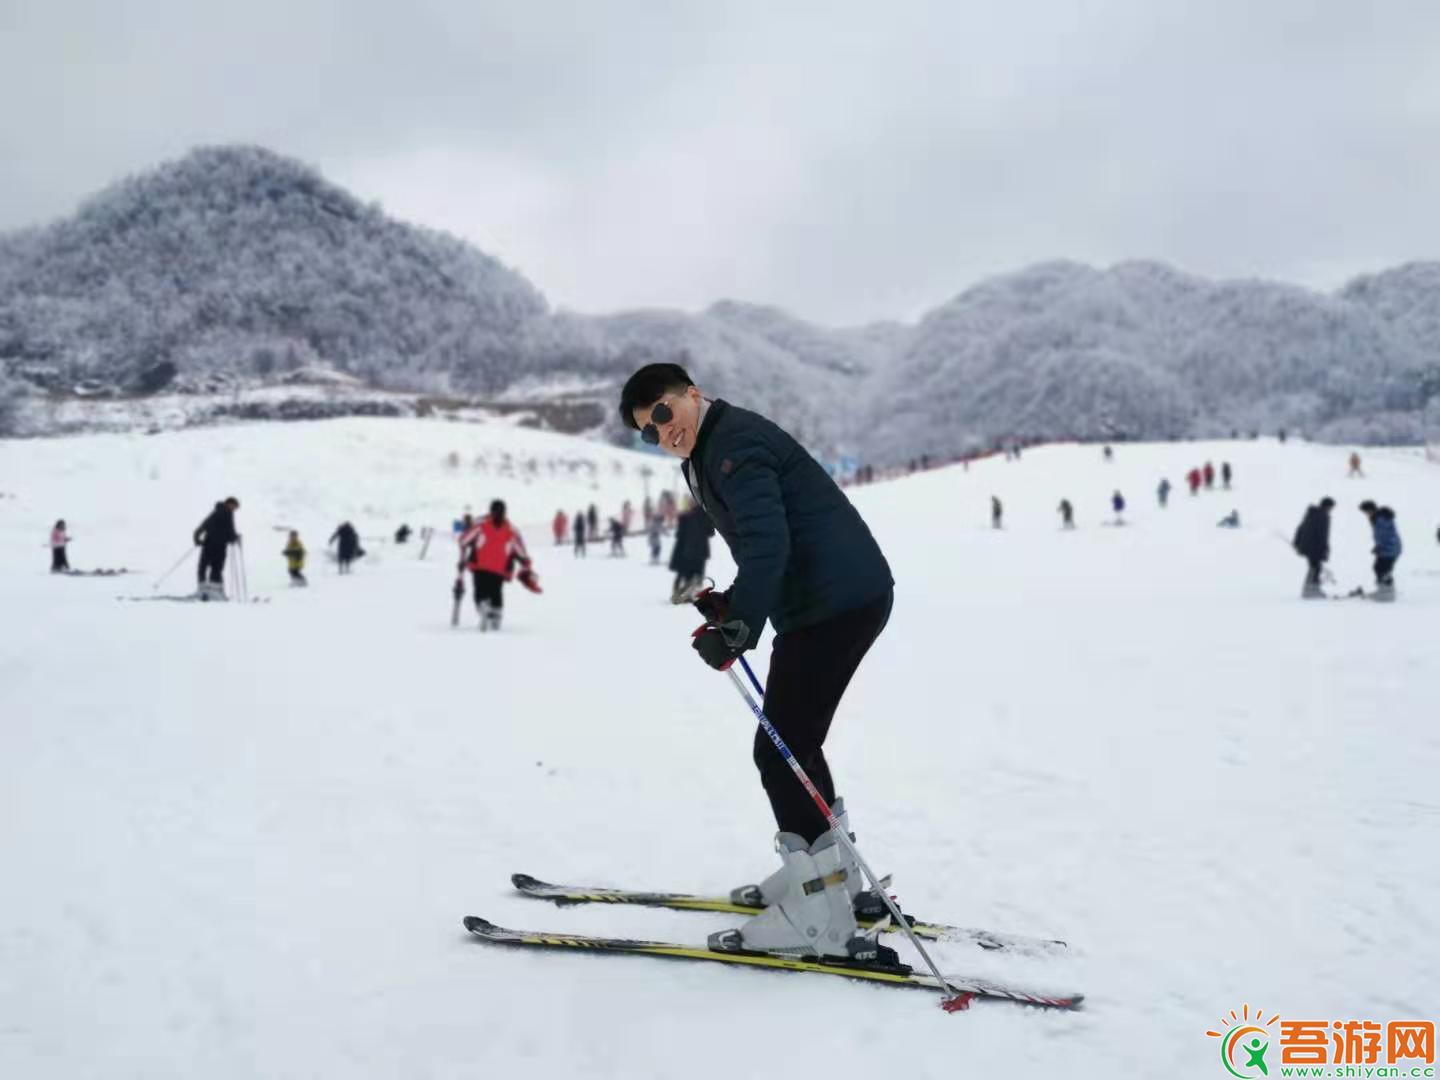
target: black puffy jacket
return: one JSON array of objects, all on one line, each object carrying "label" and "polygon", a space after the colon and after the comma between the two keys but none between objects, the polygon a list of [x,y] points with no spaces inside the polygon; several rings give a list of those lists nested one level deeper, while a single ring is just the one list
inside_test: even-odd
[{"label": "black puffy jacket", "polygon": [[753,646],[768,618],[777,634],[812,625],[876,600],[894,585],[890,568],[865,522],[830,476],[790,435],[762,416],[718,400],[709,405],[690,457],[681,467],[697,503],[702,506],[729,547],[738,567],[730,592],[726,635],[739,647]]},{"label": "black puffy jacket", "polygon": [[1317,505],[1312,505],[1307,510],[1294,536],[1293,544],[1297,552],[1309,559],[1325,562],[1331,553],[1329,547],[1330,514]]}]

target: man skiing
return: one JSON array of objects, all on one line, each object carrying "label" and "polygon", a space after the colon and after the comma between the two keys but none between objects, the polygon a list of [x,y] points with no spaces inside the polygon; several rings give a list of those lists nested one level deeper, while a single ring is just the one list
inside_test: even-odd
[{"label": "man skiing", "polygon": [[1074,529],[1074,516],[1073,505],[1068,498],[1062,498],[1059,504],[1058,508],[1062,521],[1062,528],[1067,529]]},{"label": "man skiing", "polygon": [[[651,363],[633,374],[622,389],[619,408],[623,422],[641,432],[643,440],[678,458],[693,497],[725,539],[738,565],[734,583],[722,593],[707,591],[695,601],[706,620],[691,645],[708,666],[723,671],[757,642],[768,620],[775,631],[764,702],[765,713],[848,832],[848,822],[822,749],[838,704],[860,662],[887,623],[893,600],[893,581],[888,564],[865,523],[831,478],[790,435],[762,416],[718,400],[705,399],[682,366]],[[854,905],[870,906],[859,867],[836,840],[826,820],[763,732],[757,729],[753,756],[777,823],[776,847],[784,866],[759,885],[742,887],[735,895],[769,905],[735,931],[712,936],[711,947],[894,962],[894,954],[857,930]]]},{"label": "man skiing", "polygon": [[223,576],[229,545],[240,541],[240,536],[236,530],[234,515],[241,504],[234,496],[216,503],[213,512],[193,531],[194,544],[201,548],[197,571],[197,593],[204,599],[225,599]]},{"label": "man skiing", "polygon": [[491,503],[489,513],[462,536],[459,541],[461,552],[460,570],[469,569],[472,574],[474,600],[479,618],[481,631],[500,630],[503,602],[503,584],[512,576],[514,560],[529,569],[530,560],[520,535],[507,520],[505,502],[496,500]]},{"label": "man skiing", "polygon": [[364,554],[360,547],[359,535],[352,523],[346,520],[335,530],[328,542],[337,545],[337,556],[340,574],[350,574],[352,563]]},{"label": "man skiing", "polygon": [[675,538],[668,569],[675,573],[671,600],[677,604],[688,602],[698,591],[704,580],[706,565],[710,556],[709,538],[715,533],[714,526],[703,510],[687,501],[686,509],[676,518]]},{"label": "man skiing", "polygon": [[1373,567],[1376,581],[1375,600],[1393,600],[1395,593],[1393,569],[1402,551],[1402,544],[1395,524],[1394,511],[1388,507],[1378,507],[1372,500],[1366,500],[1360,504],[1359,509],[1366,514],[1372,529],[1374,562]]},{"label": "man skiing", "polygon": [[1293,537],[1293,548],[1308,561],[1309,567],[1302,591],[1302,599],[1322,599],[1326,597],[1321,586],[1321,576],[1324,564],[1329,558],[1330,513],[1336,501],[1327,496],[1316,505],[1309,506]]},{"label": "man skiing", "polygon": [[1171,490],[1171,485],[1168,478],[1162,478],[1157,488],[1157,497],[1160,508],[1164,509],[1167,505],[1168,501],[1168,497]]}]

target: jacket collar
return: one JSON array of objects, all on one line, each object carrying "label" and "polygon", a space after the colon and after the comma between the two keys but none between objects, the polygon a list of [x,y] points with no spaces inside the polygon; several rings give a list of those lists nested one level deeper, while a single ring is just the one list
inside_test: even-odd
[{"label": "jacket collar", "polygon": [[728,404],[720,399],[715,399],[708,404],[696,434],[695,445],[688,460],[692,463],[698,463],[702,457],[705,444],[714,428],[728,408]]}]

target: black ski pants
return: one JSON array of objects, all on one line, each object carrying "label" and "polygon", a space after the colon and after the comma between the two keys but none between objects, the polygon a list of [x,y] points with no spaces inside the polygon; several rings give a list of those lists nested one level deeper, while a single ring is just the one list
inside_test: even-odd
[{"label": "black ski pants", "polygon": [[58,547],[52,547],[52,563],[51,572],[62,572],[70,570],[66,547],[60,546]]},{"label": "black ski pants", "polygon": [[502,589],[505,579],[502,575],[487,571],[472,571],[474,601],[478,611],[486,602],[498,611],[503,607],[503,594]]},{"label": "black ski pants", "polygon": [[1311,556],[1307,556],[1309,567],[1306,579],[1306,584],[1317,586],[1321,584],[1321,578],[1323,567],[1323,560]]},{"label": "black ski pants", "polygon": [[1393,584],[1392,572],[1398,557],[1376,556],[1373,564],[1373,568],[1377,584]]},{"label": "black ski pants", "polygon": [[[836,798],[834,783],[822,748],[839,703],[858,666],[887,623],[893,602],[893,589],[868,604],[815,625],[778,635],[774,641],[764,699],[764,712],[828,804]],[[829,824],[762,727],[756,731],[753,756],[780,831],[795,833],[811,844],[828,830]]]},{"label": "black ski pants", "polygon": [[202,583],[208,581],[218,584],[223,584],[223,573],[226,562],[228,547],[224,545],[207,545],[202,547],[198,567],[198,580]]}]

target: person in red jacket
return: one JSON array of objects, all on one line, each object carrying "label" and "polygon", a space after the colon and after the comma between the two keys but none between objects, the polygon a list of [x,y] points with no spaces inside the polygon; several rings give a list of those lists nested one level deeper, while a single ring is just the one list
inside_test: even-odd
[{"label": "person in red jacket", "polygon": [[565,543],[569,529],[569,518],[564,510],[558,510],[551,524],[556,546],[560,546]]},{"label": "person in red jacket", "polygon": [[503,585],[512,576],[514,563],[518,562],[529,571],[530,560],[521,536],[507,520],[505,503],[499,499],[491,502],[489,514],[474,524],[460,536],[461,570],[468,569],[472,572],[474,598],[482,631],[500,629],[503,604]]}]

